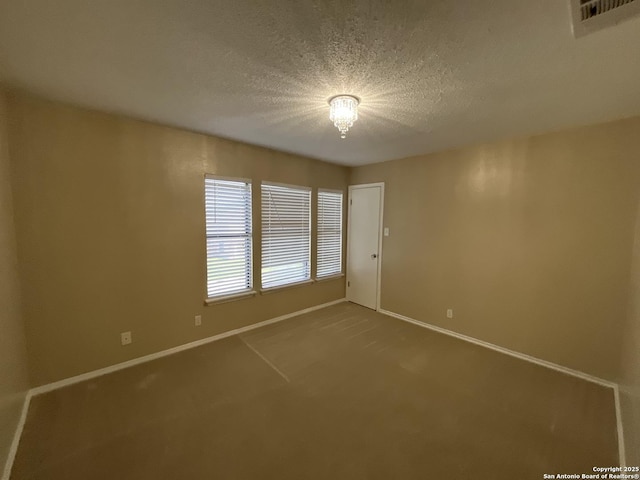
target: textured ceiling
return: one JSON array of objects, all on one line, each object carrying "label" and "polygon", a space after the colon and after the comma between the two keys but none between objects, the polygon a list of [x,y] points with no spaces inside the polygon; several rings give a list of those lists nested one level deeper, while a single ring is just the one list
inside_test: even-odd
[{"label": "textured ceiling", "polygon": [[[351,0],[191,0],[6,0],[0,3],[0,80],[50,98],[258,144],[349,165],[357,165],[435,151],[483,141],[542,132],[640,114],[640,18],[577,40],[571,34],[568,0]],[[353,93],[362,99],[360,118],[344,141],[329,121],[327,99],[338,93]]]}]

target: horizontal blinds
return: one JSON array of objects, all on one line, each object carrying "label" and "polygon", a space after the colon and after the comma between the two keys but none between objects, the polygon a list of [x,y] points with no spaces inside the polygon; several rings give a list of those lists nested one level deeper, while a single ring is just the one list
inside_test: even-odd
[{"label": "horizontal blinds", "polygon": [[342,273],[342,254],[343,194],[339,192],[318,191],[318,238],[317,261],[317,277],[323,277]]},{"label": "horizontal blinds", "polygon": [[246,182],[205,178],[206,235],[207,239],[207,290],[209,298],[243,292],[252,289],[252,241],[251,184]]},{"label": "horizontal blinds", "polygon": [[262,184],[262,288],[269,288],[298,282],[310,279],[311,213],[310,209],[311,201],[311,193],[310,189],[299,187],[288,187],[276,185]]}]

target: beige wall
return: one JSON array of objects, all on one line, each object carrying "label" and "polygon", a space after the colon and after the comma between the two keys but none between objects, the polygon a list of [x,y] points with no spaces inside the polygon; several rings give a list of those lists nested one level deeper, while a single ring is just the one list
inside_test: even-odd
[{"label": "beige wall", "polygon": [[[18,297],[11,191],[7,173],[9,152],[12,160],[13,198],[32,383],[38,385],[113,364],[342,297],[344,280],[329,281],[204,308],[205,289],[203,175],[209,173],[277,182],[345,189],[349,179],[349,169],[279,152],[120,117],[78,109],[15,93],[9,96],[11,152],[0,128],[0,264],[9,266],[0,275],[1,318],[0,361],[12,367],[0,371],[0,427],[11,432],[27,382]],[[621,390],[630,465],[638,462],[639,393],[640,293],[640,216],[636,224],[635,265],[631,272],[632,243],[639,196],[640,118],[351,169],[351,184],[385,181],[385,222],[391,231],[383,246],[382,308],[621,383]],[[256,227],[254,272],[259,286],[260,230]],[[135,343],[120,347],[119,332],[132,330]],[[254,188],[254,216],[259,227],[260,201]],[[203,314],[203,327],[194,327],[193,315]],[[0,456],[11,438],[0,436]],[[0,103],[0,127],[6,125],[4,106]],[[447,307],[455,310],[454,320],[444,318]],[[629,277],[633,288],[629,304]]]},{"label": "beige wall", "polygon": [[[640,117],[608,124],[354,168],[350,183],[386,182],[384,224],[390,228],[390,236],[383,239],[381,308],[614,381],[620,372],[620,348],[627,311],[628,289],[634,221],[639,190]],[[455,319],[446,320],[446,308],[454,309]]]},{"label": "beige wall", "polygon": [[635,228],[635,239],[633,253],[629,315],[623,341],[622,356],[622,369],[619,381],[620,385],[620,396],[628,466],[640,466],[640,203]]},{"label": "beige wall", "polygon": [[0,89],[0,476],[3,469],[14,433],[20,417],[23,401],[28,387],[27,360],[20,304],[13,208],[12,203],[12,192],[9,175],[9,162],[7,138],[7,117],[4,91]]},{"label": "beige wall", "polygon": [[[11,146],[17,230],[29,351],[32,382],[39,385],[148,354],[270,318],[345,297],[343,279],[328,281],[205,308],[204,173],[249,178],[254,180],[254,218],[260,220],[258,183],[262,180],[346,190],[349,175],[346,168],[283,153],[175,129],[52,103],[15,93],[9,103],[12,117]],[[256,220],[254,245],[255,267],[260,265],[260,231]],[[124,331],[132,331],[133,344],[122,348],[119,335]],[[202,327],[194,327],[195,314],[203,314]]]}]

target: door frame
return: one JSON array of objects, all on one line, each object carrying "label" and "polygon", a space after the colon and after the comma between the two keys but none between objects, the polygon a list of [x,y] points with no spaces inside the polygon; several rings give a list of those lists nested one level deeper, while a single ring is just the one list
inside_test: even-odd
[{"label": "door frame", "polygon": [[348,280],[348,271],[350,246],[351,240],[350,230],[351,226],[351,208],[352,192],[353,190],[373,187],[380,187],[380,201],[379,222],[377,262],[376,311],[380,311],[381,307],[381,291],[383,236],[384,201],[385,193],[385,182],[377,182],[373,183],[350,185],[348,187],[348,197],[347,236],[347,257],[346,262],[347,282]]}]

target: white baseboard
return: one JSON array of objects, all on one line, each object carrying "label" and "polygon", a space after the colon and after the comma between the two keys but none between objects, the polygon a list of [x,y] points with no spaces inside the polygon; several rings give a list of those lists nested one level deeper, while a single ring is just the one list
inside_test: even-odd
[{"label": "white baseboard", "polygon": [[415,319],[383,309],[378,309],[379,313],[392,317],[465,341],[491,349],[495,351],[563,373],[587,381],[606,387],[613,389],[616,416],[620,466],[625,466],[625,458],[626,458],[620,402],[618,384],[592,375],[544,360],[519,352],[508,349],[482,340],[419,321]]},{"label": "white baseboard", "polygon": [[[287,314],[233,330],[158,352],[100,369],[33,388],[28,391],[25,397],[20,419],[14,435],[1,480],[9,480],[11,471],[26,419],[30,403],[32,397],[38,395],[137,365],[249,331],[307,313],[341,303],[346,302],[344,298]],[[540,359],[455,332],[432,325],[386,310],[380,309],[380,313],[447,335],[472,343],[530,362],[613,389],[615,402],[620,463],[621,467],[625,465],[625,448],[618,388],[617,384],[594,376]]]},{"label": "white baseboard", "polygon": [[14,434],[13,438],[4,467],[2,476],[2,480],[9,480],[10,478],[11,472],[18,448],[27,416],[32,394],[30,390],[26,392],[22,407],[20,418]]},{"label": "white baseboard", "polygon": [[21,414],[4,468],[1,480],[9,480],[11,472],[27,416],[30,403],[32,397],[38,395],[114,372],[133,366],[144,363],[203,345],[272,324],[297,316],[347,301],[343,298],[337,300],[318,305],[270,319],[182,345],[117,364],[33,388],[28,391],[25,397]]},{"label": "white baseboard", "polygon": [[615,388],[616,383],[596,377],[586,373],[566,367],[522,353],[499,346],[482,340],[429,324],[389,311],[381,309],[379,312],[386,315],[447,335],[478,345],[491,349],[510,356],[546,367],[563,373],[569,375],[610,388]]},{"label": "white baseboard", "polygon": [[622,414],[620,398],[619,391],[619,386],[615,384],[614,391],[614,395],[616,414],[617,430],[619,453],[619,461],[622,468],[626,467],[626,453],[624,433],[622,418]]},{"label": "white baseboard", "polygon": [[285,320],[300,315],[341,303],[346,301],[345,298],[318,305],[294,312],[260,322],[185,344],[158,352],[89,372],[33,388],[30,392],[33,396],[38,395],[104,375],[133,366],[144,363],[203,345],[232,336]]}]

